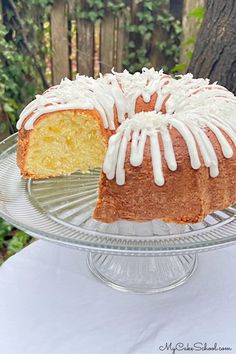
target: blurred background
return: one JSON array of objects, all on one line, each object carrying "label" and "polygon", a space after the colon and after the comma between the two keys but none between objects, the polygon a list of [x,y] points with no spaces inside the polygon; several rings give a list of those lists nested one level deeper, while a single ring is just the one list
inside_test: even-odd
[{"label": "blurred background", "polygon": [[[236,53],[236,5],[234,0],[143,0],[116,0],[110,1],[94,0],[3,0],[0,3],[0,141],[16,131],[16,123],[20,112],[24,106],[34,98],[36,93],[41,93],[51,85],[59,83],[62,77],[74,78],[76,73],[94,76],[110,71],[113,67],[117,72],[127,69],[131,72],[139,71],[143,66],[161,69],[174,74],[193,72],[195,77],[208,77],[213,81],[218,81],[235,93]],[[31,241],[29,236],[0,219],[0,264],[8,257],[22,248]]]}]

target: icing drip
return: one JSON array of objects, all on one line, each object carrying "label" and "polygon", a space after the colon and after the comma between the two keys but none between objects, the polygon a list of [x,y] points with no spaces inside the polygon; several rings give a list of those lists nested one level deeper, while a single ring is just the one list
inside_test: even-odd
[{"label": "icing drip", "polygon": [[152,161],[153,167],[154,180],[156,184],[160,186],[164,185],[164,178],[162,168],[161,155],[159,143],[158,138],[159,132],[157,131],[156,133],[150,134],[151,150]]},{"label": "icing drip", "polygon": [[104,81],[100,81],[84,76],[77,75],[76,79],[72,81],[66,78],[62,80],[60,84],[47,91],[42,95],[37,95],[35,100],[28,105],[22,112],[19,120],[17,124],[17,128],[20,129],[26,118],[28,118],[24,126],[26,130],[33,128],[34,123],[42,114],[64,110],[79,109],[96,109],[100,114],[104,127],[113,130],[115,130],[113,109],[115,101],[112,95],[109,91],[107,85]]},{"label": "icing drip", "polygon": [[130,161],[131,165],[135,166],[139,166],[142,164],[143,160],[144,146],[145,146],[146,138],[147,134],[146,129],[142,129],[140,136],[138,131],[134,131],[132,138],[131,152]]},{"label": "icing drip", "polygon": [[[171,80],[171,77],[163,73],[163,70],[155,71],[154,68],[149,69],[143,68],[141,73],[137,72],[131,75],[126,69],[122,73],[118,73],[112,70],[112,74],[106,74],[104,78],[107,82],[113,86],[117,86],[117,82],[121,90],[122,90],[123,98],[122,106],[125,108],[125,112],[130,116],[135,115],[135,108],[136,102],[138,97],[141,96],[146,103],[150,102],[151,98],[154,93],[158,93],[158,96],[155,110],[160,111],[162,104],[166,97],[165,95],[163,96],[161,92],[162,88]],[[125,119],[123,111],[122,121]]]},{"label": "icing drip", "polygon": [[[103,170],[108,179],[116,178],[116,183],[122,186],[125,182],[125,162],[127,151],[127,146],[131,140],[130,164],[133,166],[139,166],[143,163],[144,148],[148,137],[150,140],[151,156],[152,160],[154,180],[158,186],[162,186],[165,182],[163,172],[163,158],[165,159],[169,169],[173,171],[177,170],[177,163],[174,149],[170,133],[171,129],[175,128],[183,138],[187,146],[191,165],[193,169],[199,169],[201,165],[199,153],[201,154],[204,164],[209,170],[211,177],[216,177],[219,173],[217,155],[211,142],[206,133],[206,129],[211,130],[220,144],[222,152],[225,158],[231,158],[233,154],[233,150],[222,131],[224,131],[236,145],[236,120],[234,119],[225,122],[225,117],[222,118],[222,109],[218,110],[218,116],[216,111],[212,114],[205,114],[200,107],[199,112],[193,111],[182,113],[167,114],[152,112],[143,112],[136,114],[130,119],[125,120],[117,130],[117,133],[110,138],[104,163]],[[163,143],[163,157],[160,150],[160,137]]]},{"label": "icing drip", "polygon": [[[90,77],[77,75],[75,80],[63,79],[60,84],[49,89],[42,95],[37,95],[35,100],[30,103],[22,112],[16,128],[20,129],[24,123],[25,130],[33,128],[34,123],[42,114],[64,110],[77,109],[94,109],[98,111],[101,117],[104,127],[113,130],[115,129],[114,114],[114,105],[117,111],[119,123],[122,123],[126,118],[134,115],[137,98],[141,96],[146,103],[150,101],[155,92],[157,95],[155,106],[155,111],[160,113],[161,109],[169,114],[188,111],[199,111],[199,106],[203,110],[208,107],[216,107],[220,111],[222,106],[225,115],[226,109],[231,116],[236,107],[236,101],[235,96],[223,87],[215,83],[210,85],[208,79],[193,79],[192,74],[183,75],[176,79],[164,74],[162,70],[158,72],[153,69],[142,68],[142,72],[138,72],[131,74],[126,70],[121,73],[116,73],[113,69],[111,74],[102,75],[96,80]],[[227,123],[231,125],[231,121]]]},{"label": "icing drip", "polygon": [[[103,122],[104,128],[114,130],[115,128],[113,109],[115,104],[118,115],[118,120],[120,123],[126,119],[126,115],[130,116],[135,113],[135,108],[137,97],[142,96],[145,102],[149,102],[152,95],[160,89],[170,78],[163,74],[162,70],[158,72],[153,69],[149,69],[143,68],[142,73],[138,72],[132,75],[126,70],[122,73],[115,73],[114,71],[110,74],[102,75],[96,80],[90,77],[77,75],[75,80],[63,79],[59,85],[55,86],[48,90],[42,95],[37,95],[35,100],[32,102],[23,110],[17,123],[17,128],[20,129],[27,118],[24,128],[28,130],[33,128],[34,123],[42,114],[64,110],[79,109],[96,109],[99,113]],[[165,79],[160,86],[160,82],[164,77]]]},{"label": "icing drip", "polygon": [[[232,158],[233,150],[226,138],[225,133],[236,146],[236,121],[234,114],[236,107],[236,97],[225,88],[216,83],[210,84],[208,79],[194,79],[192,74],[181,75],[174,78],[164,74],[162,70],[158,72],[153,69],[142,68],[142,72],[131,74],[126,70],[119,74],[113,70],[110,74],[102,75],[96,80],[89,77],[77,75],[75,80],[63,79],[60,84],[49,89],[42,95],[38,95],[22,112],[16,128],[20,129],[23,125],[26,130],[32,129],[36,120],[42,115],[51,112],[78,109],[91,110],[95,109],[100,115],[105,129],[115,130],[114,107],[116,108],[119,123],[122,123],[115,134],[109,139],[108,148],[103,167],[104,172],[109,180],[115,178],[119,185],[125,184],[125,172],[124,168],[127,146],[131,140],[130,165],[139,166],[143,163],[144,149],[148,138],[150,143],[154,180],[157,185],[161,186],[165,183],[163,174],[162,159],[164,158],[170,171],[176,171],[177,165],[174,148],[170,132],[172,128],[176,129],[183,138],[186,144],[190,159],[190,163],[193,169],[199,169],[201,165],[201,157],[211,176],[216,177],[219,173],[218,158],[210,139],[206,134],[206,130],[211,130],[218,142],[225,158]],[[153,112],[135,114],[135,108],[138,97],[142,97],[145,103],[149,102],[155,93],[157,97]],[[163,143],[163,157],[160,151],[160,139]]]}]

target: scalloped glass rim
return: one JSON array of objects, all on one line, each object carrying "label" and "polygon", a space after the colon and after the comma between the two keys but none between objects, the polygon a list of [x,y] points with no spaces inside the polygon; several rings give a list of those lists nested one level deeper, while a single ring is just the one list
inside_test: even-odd
[{"label": "scalloped glass rim", "polygon": [[[189,232],[182,235],[169,235],[164,237],[156,236],[151,236],[140,237],[102,234],[97,237],[90,238],[91,234],[84,229],[76,233],[79,238],[75,239],[69,237],[65,237],[38,229],[21,222],[14,218],[7,210],[4,205],[4,201],[0,201],[0,216],[17,227],[27,232],[32,236],[52,241],[69,246],[89,250],[113,253],[141,255],[156,255],[185,253],[210,250],[223,245],[227,245],[236,242],[236,220],[235,216],[230,217],[227,221],[221,223],[212,228],[209,232],[205,230],[199,233],[199,231]],[[7,157],[16,152],[17,134],[14,134],[0,143],[0,163]],[[71,229],[71,233],[75,234],[73,230],[74,229],[60,225],[61,231]],[[47,215],[43,214],[45,218],[49,219]],[[12,167],[17,169],[16,164]],[[176,243],[172,243],[175,239]],[[103,243],[105,239],[107,242]]]}]

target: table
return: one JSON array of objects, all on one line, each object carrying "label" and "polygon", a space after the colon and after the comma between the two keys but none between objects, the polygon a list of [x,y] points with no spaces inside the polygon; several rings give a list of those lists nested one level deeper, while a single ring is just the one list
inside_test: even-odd
[{"label": "table", "polygon": [[[231,354],[236,353],[236,245],[200,255],[201,259],[199,268],[191,280],[181,287],[166,293],[151,295],[138,295],[116,291],[99,282],[89,271],[86,265],[86,253],[56,245],[45,241],[36,241],[4,263],[0,270],[0,354],[142,354],[173,353],[173,347],[180,349],[182,344],[186,347],[195,345],[201,348],[206,341],[209,350],[217,342],[216,347],[232,347]],[[218,351],[202,350],[193,352],[213,353]],[[190,350],[176,350],[176,353],[189,353]],[[167,350],[166,343],[172,347]]]}]

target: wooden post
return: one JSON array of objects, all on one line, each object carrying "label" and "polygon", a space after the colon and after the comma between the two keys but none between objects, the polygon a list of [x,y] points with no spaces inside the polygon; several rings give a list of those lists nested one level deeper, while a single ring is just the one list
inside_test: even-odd
[{"label": "wooden post", "polygon": [[65,77],[69,77],[70,73],[69,62],[69,53],[68,30],[68,8],[67,4],[65,0],[58,0],[54,2],[51,14],[51,28],[52,50],[52,68],[53,84],[58,84],[61,80],[61,79]]},{"label": "wooden post", "polygon": [[125,17],[126,16],[122,15],[118,17],[117,22],[117,32],[116,59],[116,64],[115,68],[118,72],[123,70],[123,59],[125,50],[125,46],[127,38],[126,36],[125,38]]},{"label": "wooden post", "polygon": [[158,49],[157,43],[160,42],[167,41],[168,39],[168,35],[166,31],[158,24],[157,25],[152,35],[151,44],[150,56],[149,57],[151,66],[159,70],[164,66],[167,65],[170,67],[174,66],[174,61],[168,60],[163,52],[159,47]]},{"label": "wooden post", "polygon": [[113,15],[108,13],[104,17],[101,23],[100,40],[100,71],[103,73],[109,72],[112,68],[114,65],[114,54],[115,46],[114,48],[115,24],[115,19]]},{"label": "wooden post", "polygon": [[[76,16],[77,38],[77,67],[79,74],[83,75],[94,76],[94,54],[95,50],[94,29],[94,23],[86,19],[80,19],[78,15],[78,9],[76,9],[76,13],[77,17]],[[88,11],[88,5],[85,0],[78,0],[78,4],[82,11]]]},{"label": "wooden post", "polygon": [[181,22],[182,20],[183,3],[183,0],[170,0],[169,5],[170,12],[175,18],[180,20]]},{"label": "wooden post", "polygon": [[[132,0],[130,5],[131,11],[131,24],[135,25],[139,25],[140,21],[137,15],[138,11],[142,11],[142,2],[137,2],[136,0]],[[134,42],[136,46],[136,47],[140,47],[142,44],[143,40],[142,36],[138,33],[134,32],[132,33],[131,31],[130,36],[130,40]]]},{"label": "wooden post", "polygon": [[[194,47],[194,44],[196,40],[199,29],[198,22],[196,18],[188,15],[193,11],[193,10],[199,7],[204,7],[204,0],[184,0],[183,8],[182,23],[182,34],[180,52],[180,63],[186,64],[186,69],[189,64],[190,60],[191,59],[189,54],[193,51]],[[189,40],[189,44],[187,46],[186,44]]]},{"label": "wooden post", "polygon": [[91,76],[95,75],[94,74],[94,25],[93,23],[86,20],[81,19],[77,19],[77,62],[78,70],[79,74]]},{"label": "wooden post", "polygon": [[[167,30],[163,28],[158,20],[157,20],[155,24],[155,28],[152,34],[149,59],[150,57],[150,63],[154,68],[159,70],[165,66],[172,67],[174,66],[175,62],[174,63],[174,58],[166,56],[164,52],[159,48],[157,44],[163,42],[168,42],[169,36]],[[161,10],[165,10],[168,11],[168,4],[164,5],[163,3],[163,9]],[[155,13],[156,17],[158,15],[157,10],[155,10],[156,14]]]}]

